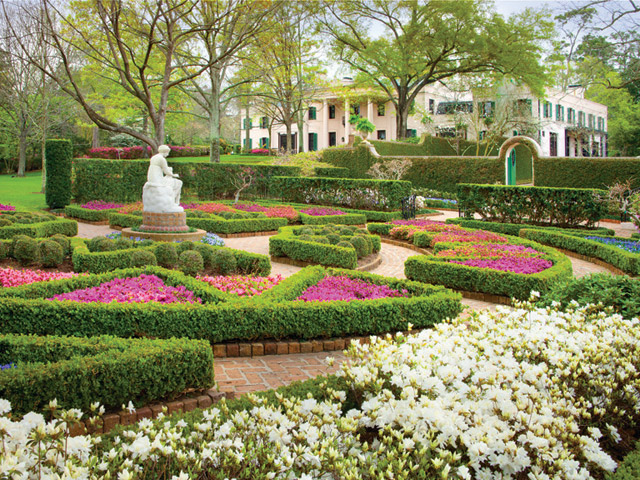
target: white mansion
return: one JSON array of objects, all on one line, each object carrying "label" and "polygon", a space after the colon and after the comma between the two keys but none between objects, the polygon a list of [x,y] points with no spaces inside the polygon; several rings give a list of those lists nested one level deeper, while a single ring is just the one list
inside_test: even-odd
[{"label": "white mansion", "polygon": [[[538,98],[525,89],[509,85],[499,89],[490,97],[469,91],[454,91],[440,84],[425,87],[416,98],[412,114],[408,120],[407,136],[419,136],[424,133],[440,136],[460,136],[469,140],[482,139],[490,127],[507,137],[522,134],[530,135],[539,142],[545,156],[607,156],[607,106],[583,98],[585,93],[581,87],[571,87],[566,91],[548,89],[544,98]],[[302,134],[304,150],[318,150],[348,143],[355,133],[344,112],[359,114],[369,120],[377,127],[369,138],[383,140],[397,139],[395,110],[392,102],[378,103],[375,94],[368,96],[365,91],[354,91],[356,100],[349,100],[348,95],[325,92],[309,103]],[[270,146],[269,141],[268,118],[256,114],[248,121],[243,117],[240,135],[242,145],[246,147],[246,126],[250,131],[249,148],[286,148],[287,139],[285,126],[280,124],[272,126]],[[297,146],[299,137],[297,124],[293,123],[293,149]]]}]

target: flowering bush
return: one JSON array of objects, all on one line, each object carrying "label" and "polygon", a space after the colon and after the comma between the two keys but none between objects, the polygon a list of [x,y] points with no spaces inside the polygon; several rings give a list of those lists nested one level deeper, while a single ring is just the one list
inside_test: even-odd
[{"label": "flowering bush", "polygon": [[311,216],[317,216],[338,215],[346,215],[346,213],[340,210],[326,207],[315,207],[313,208],[301,209],[300,212]]},{"label": "flowering bush", "polygon": [[38,270],[17,270],[10,268],[0,268],[0,286],[5,287],[13,287],[38,282],[61,279],[74,277],[78,274],[75,273],[49,272]]},{"label": "flowering bush", "polygon": [[143,203],[141,202],[135,202],[137,203],[128,204],[124,206],[118,210],[118,213],[125,214],[130,214],[134,212],[142,211],[143,209]]},{"label": "flowering bush", "polygon": [[15,207],[7,204],[1,204],[0,202],[0,211],[15,211],[16,209]]},{"label": "flowering bush", "polygon": [[124,205],[115,203],[107,202],[100,200],[94,200],[80,206],[83,208],[93,210],[97,210],[116,209],[124,207]]},{"label": "flowering bush", "polygon": [[504,257],[497,259],[472,259],[460,261],[456,260],[451,260],[452,263],[481,268],[487,268],[500,271],[505,271],[523,274],[531,274],[543,271],[553,266],[553,262],[546,259],[535,257]]},{"label": "flowering bush", "polygon": [[627,251],[633,253],[640,253],[640,242],[631,240],[625,240],[607,237],[587,236],[586,239],[593,240],[600,243],[613,246]]},{"label": "flowering bush", "polygon": [[249,152],[252,154],[257,155],[269,155],[269,150],[265,148],[256,148],[258,149],[253,149]]},{"label": "flowering bush", "polygon": [[394,227],[389,231],[389,235],[394,238],[405,240],[410,240],[416,232],[421,231],[421,228],[413,225],[399,225]]},{"label": "flowering bush", "polygon": [[142,274],[138,277],[118,278],[95,287],[88,288],[57,295],[46,300],[67,300],[84,303],[96,302],[103,303],[115,302],[120,303],[141,303],[156,302],[165,304],[174,303],[201,303],[201,298],[195,298],[193,293],[183,286],[175,287],[165,285],[162,279],[154,275]]},{"label": "flowering bush", "polygon": [[216,246],[224,246],[225,244],[224,240],[216,234],[208,232],[200,241],[200,242],[205,243],[209,245]]},{"label": "flowering bush", "polygon": [[16,366],[16,364],[12,363],[8,363],[10,364],[6,364],[0,365],[0,370],[5,370],[13,368],[17,367]]},{"label": "flowering bush", "polygon": [[237,203],[232,206],[236,209],[247,212],[265,212],[267,209],[267,207],[253,203],[254,204],[238,203]]},{"label": "flowering bush", "polygon": [[460,256],[476,258],[499,257],[529,257],[542,255],[542,253],[530,247],[522,245],[494,244],[474,244],[470,245],[464,245],[450,249],[438,251],[435,255],[439,257],[460,257]]},{"label": "flowering bush", "polygon": [[318,283],[307,288],[297,299],[307,302],[312,301],[339,301],[366,300],[391,297],[402,297],[407,296],[408,292],[404,290],[400,292],[391,288],[386,285],[377,285],[362,280],[350,278],[345,276],[328,276],[321,279]]},{"label": "flowering bush", "polygon": [[247,212],[263,212],[267,217],[274,218],[286,218],[291,223],[295,222],[299,216],[298,212],[292,206],[281,206],[267,207],[256,204],[250,204],[239,203],[232,205],[235,209]]},{"label": "flowering bush", "polygon": [[463,229],[456,225],[435,221],[422,219],[411,219],[407,220],[394,220],[391,222],[393,225],[397,225],[414,226],[424,231],[435,232],[439,232],[460,231]]},{"label": "flowering bush", "polygon": [[2,458],[7,472],[27,478],[72,478],[157,479],[222,478],[253,479],[376,478],[477,480],[490,479],[591,480],[615,469],[616,463],[606,449],[617,449],[623,434],[629,432],[640,418],[640,320],[623,320],[619,315],[591,314],[588,309],[565,312],[522,305],[512,310],[486,311],[408,336],[372,338],[369,345],[352,344],[339,374],[359,401],[345,413],[346,391],[329,390],[323,399],[276,396],[275,406],[253,396],[248,409],[232,412],[225,403],[193,415],[189,424],[183,419],[170,421],[161,413],[158,423],[147,419],[123,431],[114,442],[103,445],[99,437],[82,436],[68,437],[69,430],[83,415],[77,410],[59,412],[52,408],[54,419],[47,424],[41,414],[29,413],[20,421],[7,417],[11,404],[0,400],[4,444]]},{"label": "flowering bush", "polygon": [[461,230],[447,231],[437,234],[432,240],[432,245],[441,242],[485,242],[506,243],[508,239],[495,233],[482,230],[474,230],[472,231],[460,229]]},{"label": "flowering bush", "polygon": [[198,204],[192,209],[202,211],[208,213],[214,214],[222,212],[233,212],[234,210],[230,207],[226,205],[220,203],[210,202]]},{"label": "flowering bush", "polygon": [[[144,147],[140,146],[135,146],[131,147],[99,147],[90,149],[85,157],[88,158],[117,159],[139,159],[144,158]],[[151,147],[147,146],[146,149],[148,154],[151,154]]]},{"label": "flowering bush", "polygon": [[231,293],[241,296],[252,296],[259,295],[266,290],[269,290],[282,281],[283,277],[279,274],[274,276],[264,277],[238,276],[197,276],[198,279],[207,283],[215,288],[224,292]]}]

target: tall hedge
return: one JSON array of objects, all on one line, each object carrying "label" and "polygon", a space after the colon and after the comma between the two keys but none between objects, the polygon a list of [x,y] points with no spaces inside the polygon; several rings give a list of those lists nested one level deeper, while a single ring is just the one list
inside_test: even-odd
[{"label": "tall hedge", "polygon": [[46,165],[46,178],[45,199],[48,206],[53,209],[63,208],[71,202],[71,172],[72,174],[71,162],[73,155],[73,148],[70,140],[56,139],[46,141],[45,163]]},{"label": "tall hedge", "polygon": [[632,188],[640,188],[640,158],[622,158],[556,157],[545,157],[537,160],[535,166],[535,186],[586,188],[597,188],[601,189],[629,179],[632,183]]},{"label": "tall hedge", "polygon": [[[86,202],[92,200],[102,200],[116,202],[133,202],[141,200],[143,186],[146,181],[148,166],[148,160],[74,159],[73,163],[75,178],[73,189],[73,196],[79,202]],[[180,163],[168,161],[170,165],[183,181],[183,193],[197,194],[199,200],[208,200],[223,197],[231,197],[235,191],[232,181],[234,174],[244,168],[251,168],[256,174],[253,185],[242,193],[263,196],[273,195],[270,189],[272,177],[276,175],[300,176],[300,168],[288,166],[195,163]]]},{"label": "tall hedge", "polygon": [[[433,157],[420,156],[422,157],[408,157],[412,165],[402,179],[409,181],[417,188],[426,188],[455,193],[457,183],[504,183],[505,173],[504,163],[496,157],[431,156]],[[403,157],[398,156],[390,157],[375,158],[366,147],[348,148],[331,148],[323,151],[323,161],[338,167],[349,168],[350,176],[356,178],[367,178],[366,173],[373,164],[382,161],[389,161]],[[416,146],[411,144],[406,145]]]}]

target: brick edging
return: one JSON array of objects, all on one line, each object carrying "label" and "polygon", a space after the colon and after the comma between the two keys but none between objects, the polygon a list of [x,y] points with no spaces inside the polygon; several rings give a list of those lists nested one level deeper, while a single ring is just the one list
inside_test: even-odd
[{"label": "brick edging", "polygon": [[109,225],[109,220],[96,221],[92,221],[81,219],[74,217],[65,217],[67,218],[75,220],[79,223],[83,223],[93,225]]},{"label": "brick edging", "polygon": [[276,235],[279,231],[262,231],[258,232],[252,232],[230,233],[218,233],[212,232],[222,238],[242,238],[258,236],[269,236]]},{"label": "brick edging", "polygon": [[113,225],[109,224],[109,227],[114,230],[122,231],[124,227],[117,225]]},{"label": "brick edging", "polygon": [[584,255],[568,250],[557,247],[552,247],[564,254],[568,256],[592,263],[600,266],[605,268],[611,272],[617,275],[626,275],[631,277],[635,277],[635,275],[626,272],[600,259]]},{"label": "brick edging", "polygon": [[512,299],[509,297],[498,295],[481,292],[474,292],[462,290],[458,290],[452,289],[452,290],[456,291],[466,298],[474,300],[478,300],[490,303],[512,306]]},{"label": "brick edging", "polygon": [[[292,259],[288,257],[278,256],[270,256],[271,263],[272,262],[295,266],[302,267],[321,265],[320,263],[314,262],[309,262],[298,260]],[[374,269],[382,263],[382,259],[379,252],[376,257],[369,263],[358,266],[355,270],[358,271],[369,271]],[[333,268],[339,268],[338,266]]]},{"label": "brick edging", "polygon": [[393,239],[387,236],[380,235],[381,242],[384,243],[409,249],[425,255],[431,255],[431,253],[427,250],[416,246],[410,243]]}]

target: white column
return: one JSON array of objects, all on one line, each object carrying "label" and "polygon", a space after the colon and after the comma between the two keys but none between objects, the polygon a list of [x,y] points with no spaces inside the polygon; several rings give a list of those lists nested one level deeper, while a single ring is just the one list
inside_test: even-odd
[{"label": "white column", "polygon": [[350,113],[350,107],[349,100],[345,98],[344,109],[344,117],[345,121],[344,130],[344,143],[348,143],[349,139],[350,131],[350,125],[349,121]]},{"label": "white column", "polygon": [[320,138],[318,144],[318,148],[321,149],[327,148],[329,145],[328,132],[329,108],[327,100],[323,100],[322,113],[322,128]]},{"label": "white column", "polygon": [[373,103],[369,98],[367,101],[367,118],[370,122],[374,123],[373,116],[374,118],[374,112]]}]

